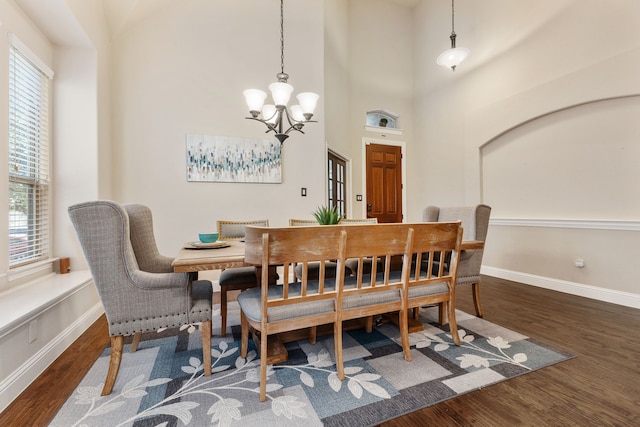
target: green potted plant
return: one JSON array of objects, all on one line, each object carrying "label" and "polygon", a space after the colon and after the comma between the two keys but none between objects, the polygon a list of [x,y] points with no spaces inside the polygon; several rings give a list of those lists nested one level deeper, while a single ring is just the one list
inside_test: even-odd
[{"label": "green potted plant", "polygon": [[338,224],[343,217],[338,213],[337,207],[318,206],[313,213],[313,215],[317,222],[321,225],[327,225]]}]

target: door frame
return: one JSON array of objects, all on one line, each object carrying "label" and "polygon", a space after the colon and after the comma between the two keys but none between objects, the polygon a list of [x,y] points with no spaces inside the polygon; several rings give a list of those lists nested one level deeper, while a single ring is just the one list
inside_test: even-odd
[{"label": "door frame", "polygon": [[402,183],[402,206],[403,222],[406,222],[407,216],[407,202],[406,191],[407,193],[406,178],[407,171],[406,164],[406,142],[404,141],[368,138],[366,137],[362,139],[362,145],[361,149],[362,151],[361,158],[362,164],[361,168],[362,174],[362,186],[361,190],[364,198],[361,209],[361,217],[365,218],[367,213],[366,210],[367,203],[366,198],[366,146],[369,144],[375,144],[393,146],[399,146],[401,151]]},{"label": "door frame", "polygon": [[352,178],[352,158],[341,150],[327,143],[325,152],[324,153],[324,199],[326,204],[328,201],[328,190],[327,186],[328,178],[327,166],[328,162],[328,152],[331,151],[346,162],[346,172],[347,186],[345,190],[346,211],[352,218],[354,213],[351,192],[356,190],[352,188],[353,179]]}]

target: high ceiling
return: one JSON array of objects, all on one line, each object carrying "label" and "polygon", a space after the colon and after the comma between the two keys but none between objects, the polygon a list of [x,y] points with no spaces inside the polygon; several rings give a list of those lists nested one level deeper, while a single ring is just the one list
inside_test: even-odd
[{"label": "high ceiling", "polygon": [[[461,46],[472,47],[472,56],[465,64],[466,69],[471,70],[497,56],[501,53],[537,33],[548,20],[559,19],[567,6],[580,0],[530,0],[517,2],[509,0],[489,0],[481,2],[466,0],[459,6],[465,6],[464,13],[456,14],[456,28]],[[66,0],[14,0],[45,33],[55,45],[88,47],[92,44],[86,33],[77,22]],[[166,8],[187,0],[102,0],[108,28],[111,38],[115,39],[143,21]],[[431,44],[423,44],[424,60],[432,61],[448,45],[449,23],[448,13],[450,5],[447,0],[380,0],[394,3],[410,9],[419,8],[428,9],[428,13],[443,14],[448,18],[436,21],[436,25],[424,25],[416,35],[417,39],[438,41]],[[93,2],[76,2],[77,7],[93,7]]]},{"label": "high ceiling", "polygon": [[[120,32],[124,31],[130,27],[135,25],[146,17],[165,7],[171,2],[175,2],[177,0],[103,0],[105,12],[108,24],[112,37],[117,37]],[[421,0],[383,0],[412,8],[418,4]]]},{"label": "high ceiling", "polygon": [[108,25],[112,38],[116,37],[122,32],[135,25],[150,15],[167,6],[173,1],[175,4],[175,0],[103,0],[104,9]]}]

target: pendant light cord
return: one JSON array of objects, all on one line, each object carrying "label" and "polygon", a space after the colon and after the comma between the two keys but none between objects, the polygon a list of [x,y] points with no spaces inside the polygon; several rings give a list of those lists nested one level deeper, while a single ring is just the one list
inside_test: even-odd
[{"label": "pendant light cord", "polygon": [[455,22],[454,19],[454,0],[452,0],[452,34],[455,34],[454,23]]},{"label": "pendant light cord", "polygon": [[280,27],[280,31],[281,53],[281,71],[283,75],[284,73],[284,27],[283,23],[284,17],[283,19],[284,13],[284,0],[281,0],[281,8],[280,12],[281,12]]}]

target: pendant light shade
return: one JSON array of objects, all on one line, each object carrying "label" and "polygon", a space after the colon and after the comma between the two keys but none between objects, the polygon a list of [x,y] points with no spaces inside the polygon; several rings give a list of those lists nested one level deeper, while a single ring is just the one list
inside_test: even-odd
[{"label": "pendant light shade", "polygon": [[470,54],[470,50],[463,47],[456,47],[456,38],[457,36],[455,32],[454,21],[455,17],[454,8],[454,0],[452,0],[452,31],[450,36],[451,48],[440,54],[437,59],[437,64],[447,68],[451,68],[453,72],[459,64]]},{"label": "pendant light shade", "polygon": [[437,60],[437,64],[444,67],[449,68],[455,71],[455,68],[469,55],[470,51],[469,49],[462,47],[458,48],[452,48],[445,51],[438,56]]}]

